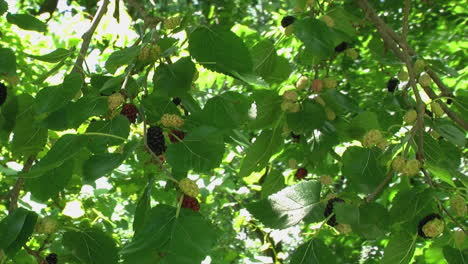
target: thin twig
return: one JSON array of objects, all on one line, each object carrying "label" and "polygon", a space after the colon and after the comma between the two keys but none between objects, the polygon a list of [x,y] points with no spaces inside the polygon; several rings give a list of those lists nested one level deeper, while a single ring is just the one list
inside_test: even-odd
[{"label": "thin twig", "polygon": [[160,20],[162,19],[154,17],[148,14],[148,13],[144,7],[139,1],[133,0],[128,0],[127,3],[137,10],[138,13],[140,14],[144,21],[145,25],[151,26],[156,24],[162,21]]},{"label": "thin twig", "polygon": [[[16,182],[11,191],[9,197],[10,197],[9,212],[10,214],[18,208],[18,201],[20,192],[23,187],[24,183],[24,178],[20,177],[16,180]],[[24,173],[28,173],[31,168],[35,159],[35,156],[30,156],[25,163],[23,168],[22,171]]]},{"label": "thin twig", "polygon": [[82,44],[79,53],[78,57],[72,70],[72,72],[79,72],[79,73],[83,74],[82,67],[83,62],[85,57],[86,57],[89,46],[93,35],[95,31],[103,16],[107,10],[107,7],[109,3],[109,0],[102,0],[102,2],[101,6],[100,6],[96,16],[94,16],[92,23],[90,27],[82,36],[83,43]]},{"label": "thin twig", "polygon": [[371,194],[366,197],[366,202],[369,203],[373,201],[381,192],[388,184],[391,180],[394,174],[394,172],[395,171],[391,170],[386,174],[386,176],[384,179]]},{"label": "thin twig", "polygon": [[410,0],[405,0],[404,14],[403,19],[402,32],[402,36],[403,40],[406,40],[408,30],[409,26],[409,22],[410,4]]}]

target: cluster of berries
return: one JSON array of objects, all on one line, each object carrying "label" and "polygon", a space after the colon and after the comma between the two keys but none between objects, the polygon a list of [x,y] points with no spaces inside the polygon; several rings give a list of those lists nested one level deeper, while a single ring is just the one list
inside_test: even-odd
[{"label": "cluster of berries", "polygon": [[387,140],[383,137],[381,131],[376,129],[372,129],[365,134],[362,140],[362,146],[366,148],[370,148],[376,146],[380,148],[381,149],[385,149],[389,144]]},{"label": "cluster of berries", "polygon": [[428,215],[421,220],[418,225],[418,235],[424,238],[433,238],[439,236],[444,230],[444,226],[445,226],[441,216],[438,214],[433,213],[435,214],[432,214]]},{"label": "cluster of berries", "polygon": [[179,184],[179,188],[184,194],[181,207],[191,209],[195,211],[199,211],[200,209],[200,205],[196,197],[199,193],[199,190],[197,184],[193,181],[187,178],[183,178],[185,179],[180,180],[178,186]]},{"label": "cluster of berries", "polygon": [[406,159],[400,156],[398,156],[393,160],[391,165],[393,170],[397,172],[401,173],[406,176],[411,176],[416,175],[419,171],[421,167],[421,165],[419,161],[415,159],[410,160],[406,160]]}]

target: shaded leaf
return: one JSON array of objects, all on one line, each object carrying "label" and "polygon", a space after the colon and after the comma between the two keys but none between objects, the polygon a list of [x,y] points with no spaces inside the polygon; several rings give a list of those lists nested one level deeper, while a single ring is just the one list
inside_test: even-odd
[{"label": "shaded leaf", "polygon": [[8,22],[12,24],[14,24],[21,28],[25,30],[28,30],[42,32],[46,32],[47,30],[47,25],[43,22],[35,17],[28,14],[14,14],[8,13],[6,17]]},{"label": "shaded leaf", "polygon": [[82,263],[89,264],[110,263],[108,264],[118,263],[118,253],[115,242],[112,238],[102,231],[96,228],[90,228],[80,231],[69,231],[63,234],[62,242],[65,248],[66,248]]}]

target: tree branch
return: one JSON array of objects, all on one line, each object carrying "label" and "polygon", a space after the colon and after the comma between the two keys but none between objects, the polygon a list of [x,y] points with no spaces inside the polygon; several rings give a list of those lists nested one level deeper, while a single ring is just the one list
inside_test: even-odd
[{"label": "tree branch", "polygon": [[109,0],[102,0],[102,2],[101,6],[100,6],[96,16],[94,16],[92,23],[90,27],[82,36],[83,43],[82,44],[79,53],[78,57],[72,70],[72,72],[78,72],[83,74],[82,66],[83,64],[84,58],[86,57],[89,46],[93,35],[96,29],[102,18],[107,10],[107,7],[109,3]]},{"label": "tree branch", "polygon": [[[10,214],[18,208],[18,201],[20,192],[23,187],[24,183],[24,178],[20,177],[16,180],[16,182],[11,191],[9,197],[10,198],[9,211]],[[29,171],[32,166],[35,159],[35,157],[31,156],[26,161],[22,170],[23,173],[29,172]]]},{"label": "tree branch", "polygon": [[406,40],[406,38],[409,26],[409,22],[410,4],[410,0],[405,0],[404,14],[403,19],[402,32],[402,36],[403,40]]},{"label": "tree branch", "polygon": [[154,17],[148,14],[143,6],[139,1],[135,0],[127,0],[128,4],[137,10],[138,13],[140,14],[144,21],[145,25],[151,26],[149,25],[155,25],[160,22],[161,22],[161,19]]},{"label": "tree branch", "polygon": [[376,199],[376,198],[381,192],[388,184],[391,180],[394,174],[394,171],[391,169],[386,175],[386,176],[384,179],[377,187],[373,192],[366,197],[366,202],[369,203]]}]

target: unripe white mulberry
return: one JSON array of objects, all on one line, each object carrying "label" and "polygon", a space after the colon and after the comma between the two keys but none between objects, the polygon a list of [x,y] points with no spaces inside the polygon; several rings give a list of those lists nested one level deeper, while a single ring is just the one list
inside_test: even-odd
[{"label": "unripe white mulberry", "polygon": [[184,120],[179,116],[175,114],[164,114],[161,119],[161,122],[163,126],[168,127],[179,128],[183,126],[184,122]]},{"label": "unripe white mulberry", "polygon": [[392,169],[397,172],[403,172],[403,170],[406,164],[406,160],[402,157],[401,156],[397,156],[392,162]]},{"label": "unripe white mulberry", "polygon": [[397,78],[401,81],[405,81],[409,80],[409,75],[405,70],[404,72],[403,70],[399,72],[397,77],[399,77]]},{"label": "unripe white mulberry", "polygon": [[351,226],[348,224],[338,224],[336,227],[336,228],[339,232],[343,234],[347,234],[352,232]]},{"label": "unripe white mulberry", "polygon": [[327,105],[326,104],[324,100],[320,96],[316,96],[315,98],[314,96],[314,101],[323,106]]},{"label": "unripe white mulberry", "polygon": [[331,109],[327,107],[325,107],[325,112],[327,120],[328,120],[332,121],[336,119],[336,115],[335,112]]},{"label": "unripe white mulberry", "polygon": [[412,110],[407,111],[404,116],[404,120],[406,124],[412,125],[414,124],[417,118],[417,114],[416,110],[412,109]]},{"label": "unripe white mulberry", "polygon": [[182,192],[191,197],[195,197],[198,195],[199,191],[197,184],[193,181],[187,178],[185,178],[179,181],[179,188],[180,188]]},{"label": "unripe white mulberry", "polygon": [[432,101],[430,105],[431,107],[432,112],[433,112],[436,117],[440,117],[444,115],[444,112],[442,108],[438,102],[434,101]]},{"label": "unripe white mulberry", "polygon": [[319,181],[324,185],[329,185],[333,183],[333,178],[327,175],[324,175],[320,177]]},{"label": "unripe white mulberry", "polygon": [[292,101],[296,101],[298,99],[298,95],[296,91],[292,90],[288,90],[283,93],[283,97],[285,100]]},{"label": "unripe white mulberry", "polygon": [[422,228],[422,230],[427,237],[432,238],[439,236],[443,231],[444,229],[444,223],[441,219],[437,218],[436,218],[426,223]]},{"label": "unripe white mulberry", "polygon": [[455,195],[450,198],[450,203],[451,207],[457,216],[462,217],[467,215],[467,207],[465,201],[465,199],[460,195]]},{"label": "unripe white mulberry", "polygon": [[382,140],[382,135],[380,131],[376,129],[375,129],[368,131],[364,136],[362,141],[362,145],[366,148],[369,148],[374,146]]},{"label": "unripe white mulberry", "polygon": [[403,169],[402,173],[407,176],[412,176],[418,174],[419,171],[421,167],[421,165],[419,161],[415,159],[414,159],[406,162],[405,166]]},{"label": "unripe white mulberry", "polygon": [[323,87],[327,89],[333,89],[337,87],[337,80],[330,78],[325,78],[323,81]]},{"label": "unripe white mulberry", "polygon": [[345,54],[349,57],[354,60],[358,58],[359,55],[357,51],[356,50],[351,48],[352,49],[347,49],[345,50]]},{"label": "unripe white mulberry", "polygon": [[296,89],[301,90],[302,90],[306,89],[309,83],[309,81],[308,77],[304,76],[301,76],[296,83]]},{"label": "unripe white mulberry", "polygon": [[417,74],[423,71],[426,65],[424,61],[425,60],[419,59],[417,60],[416,61],[414,65],[414,70]]},{"label": "unripe white mulberry", "polygon": [[163,25],[166,30],[171,30],[176,28],[180,25],[181,21],[181,18],[179,16],[176,16],[168,18],[163,21]]},{"label": "unripe white mulberry", "polygon": [[108,104],[108,108],[109,112],[113,112],[116,109],[125,101],[125,97],[120,93],[115,93],[107,97]]},{"label": "unripe white mulberry", "polygon": [[421,86],[425,87],[429,87],[431,83],[431,78],[428,74],[424,73],[419,77],[418,81]]}]

